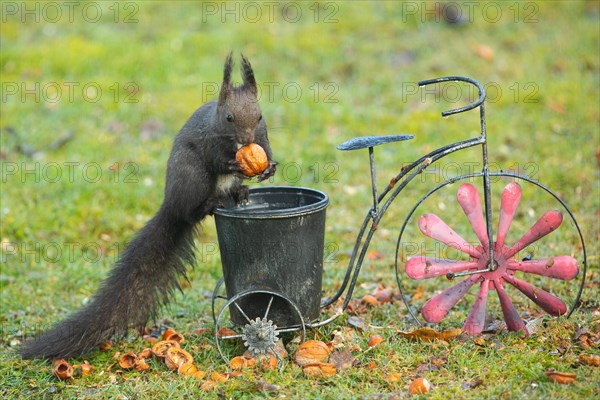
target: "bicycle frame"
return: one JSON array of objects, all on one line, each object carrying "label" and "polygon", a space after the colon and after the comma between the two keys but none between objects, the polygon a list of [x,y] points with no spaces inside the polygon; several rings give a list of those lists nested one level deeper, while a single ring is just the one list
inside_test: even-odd
[{"label": "bicycle frame", "polygon": [[[348,290],[342,306],[328,319],[311,324],[305,325],[312,328],[322,326],[332,321],[342,314],[350,302],[368,248],[379,223],[391,204],[405,187],[428,166],[446,156],[461,150],[480,145],[482,146],[482,154],[483,168],[481,174],[484,178],[484,198],[487,234],[493,244],[490,177],[488,158],[485,112],[484,104],[486,96],[485,90],[479,82],[470,78],[458,76],[450,76],[421,81],[417,84],[421,87],[432,84],[453,81],[460,81],[472,84],[478,88],[479,96],[478,100],[464,107],[442,112],[442,116],[444,117],[468,111],[480,107],[480,135],[474,138],[448,144],[432,151],[421,157],[401,170],[380,194],[377,193],[374,146],[381,143],[364,143],[356,148],[368,147],[373,201],[373,205],[365,217],[354,246],[343,282],[338,291],[331,297],[322,301],[321,308],[325,308],[336,301]],[[493,258],[493,246],[488,246],[490,261],[488,268],[482,272],[493,270],[495,265]],[[483,271],[468,271],[454,276],[479,273]],[[338,148],[345,149],[341,144]]]}]

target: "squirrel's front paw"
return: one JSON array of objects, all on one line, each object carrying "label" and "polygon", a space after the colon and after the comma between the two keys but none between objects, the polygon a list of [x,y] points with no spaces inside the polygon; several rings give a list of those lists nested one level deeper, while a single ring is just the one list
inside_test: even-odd
[{"label": "squirrel's front paw", "polygon": [[207,215],[213,215],[216,208],[220,208],[224,207],[224,204],[221,198],[213,197],[214,198],[209,198],[206,202],[204,206],[204,209]]},{"label": "squirrel's front paw", "polygon": [[269,178],[274,175],[276,171],[276,167],[279,163],[275,161],[269,161],[269,165],[261,175],[259,175],[258,180],[260,182],[265,180]]},{"label": "squirrel's front paw", "polygon": [[231,194],[236,204],[243,204],[248,202],[249,196],[249,190],[248,186],[242,185],[240,187]]},{"label": "squirrel's front paw", "polygon": [[228,169],[230,173],[238,178],[243,179],[248,179],[248,178],[242,171],[242,169],[237,160],[230,160],[228,163]]}]

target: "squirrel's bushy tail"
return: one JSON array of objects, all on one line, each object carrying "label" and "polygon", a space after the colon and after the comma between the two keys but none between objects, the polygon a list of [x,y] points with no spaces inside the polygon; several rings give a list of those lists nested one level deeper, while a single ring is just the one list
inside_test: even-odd
[{"label": "squirrel's bushy tail", "polygon": [[122,256],[89,304],[49,330],[25,342],[19,351],[22,356],[28,358],[61,358],[84,354],[92,350],[111,337],[124,335],[130,326],[143,327],[151,318],[155,318],[160,306],[168,302],[175,289],[180,289],[179,280],[186,275],[186,266],[194,262],[193,245],[194,226],[186,222],[174,222],[162,209],[138,233],[125,249]]}]

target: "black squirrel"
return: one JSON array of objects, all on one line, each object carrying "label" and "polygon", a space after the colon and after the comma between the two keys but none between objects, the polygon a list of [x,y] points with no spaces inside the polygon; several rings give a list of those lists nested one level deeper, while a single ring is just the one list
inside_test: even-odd
[{"label": "black squirrel", "polygon": [[233,61],[231,52],[225,60],[223,81],[218,100],[205,104],[197,109],[175,137],[167,167],[164,201],[156,214],[137,234],[124,250],[123,254],[88,305],[45,332],[25,342],[19,352],[23,357],[62,358],[87,353],[114,336],[124,336],[129,327],[143,328],[150,319],[155,319],[160,307],[169,301],[176,289],[182,290],[179,284],[180,278],[186,278],[186,270],[194,261],[194,236],[196,224],[206,217],[228,196],[238,202],[248,199],[248,188],[242,184],[243,175],[236,161],[236,151],[243,145],[256,143],[265,149],[269,162],[268,168],[259,177],[260,181],[274,175],[277,163],[273,161],[265,123],[258,103],[255,77],[250,62],[242,55],[241,70],[244,84],[235,87],[231,81]]}]

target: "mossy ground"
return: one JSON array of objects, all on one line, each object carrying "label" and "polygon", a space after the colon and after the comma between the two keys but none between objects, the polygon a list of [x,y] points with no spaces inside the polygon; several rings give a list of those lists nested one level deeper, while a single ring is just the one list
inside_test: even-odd
[{"label": "mossy ground", "polygon": [[[599,182],[599,5],[598,1],[451,3],[461,14],[462,24],[449,23],[433,11],[441,2],[339,2],[204,3],[159,1],[55,3],[6,1],[1,3],[2,150],[0,316],[0,393],[6,398],[261,398],[404,398],[408,384],[418,373],[433,382],[432,398],[593,398],[600,394],[599,368],[577,363],[579,353],[600,354],[599,346],[584,348],[574,335],[581,327],[598,328]],[[386,338],[382,346],[355,354],[361,364],[322,382],[306,378],[289,361],[282,371],[243,374],[208,394],[199,390],[200,382],[181,378],[153,360],[150,372],[108,372],[113,352],[98,351],[84,357],[96,367],[96,374],[69,382],[58,382],[46,361],[21,361],[15,351],[22,339],[58,321],[88,301],[128,240],[153,215],[162,200],[166,161],[174,135],[197,106],[214,98],[221,78],[223,60],[230,50],[248,55],[261,86],[261,104],[279,171],[271,184],[306,186],[326,191],[332,200],[328,210],[324,288],[330,294],[341,281],[356,234],[371,201],[366,150],[352,153],[335,151],[336,144],[356,135],[415,133],[415,140],[378,147],[376,153],[380,188],[405,164],[438,146],[477,135],[478,117],[475,112],[442,119],[439,112],[464,104],[470,97],[466,86],[454,85],[434,91],[417,91],[418,80],[448,75],[466,75],[482,81],[488,90],[487,116],[490,159],[494,170],[516,170],[544,183],[564,198],[575,214],[587,242],[588,272],[582,307],[569,318],[550,319],[531,338],[504,332],[479,341],[413,343],[396,336],[395,329],[410,329],[402,303],[386,304],[360,316]],[[209,293],[221,275],[213,219],[205,221],[198,239],[198,261],[183,294],[163,314],[171,327],[187,334],[198,365],[207,371],[226,371],[209,333],[193,335],[195,328],[212,328]],[[442,160],[402,193],[383,220],[360,276],[355,298],[371,291],[375,283],[395,285],[394,258],[398,229],[412,204],[433,184],[457,174],[479,169],[480,149],[471,149]],[[419,211],[438,213],[462,234],[474,236],[455,203],[455,185],[431,198]],[[524,184],[523,205],[511,233],[523,233],[545,209],[558,207],[548,196]],[[582,254],[570,221],[537,246],[533,255]],[[543,372],[549,368],[578,373],[575,385],[550,384]],[[348,315],[307,335],[327,341],[334,330],[348,326]],[[407,243],[424,243],[414,220],[407,229]],[[141,339],[129,337],[118,349],[142,349]],[[280,386],[278,393],[258,390],[261,380]],[[365,350],[369,332],[359,333],[358,342]],[[467,311],[462,305],[451,318],[464,319]],[[503,184],[499,179],[493,189],[496,203]],[[392,371],[402,375],[398,383],[386,379]],[[574,298],[574,289],[566,283],[565,294]],[[440,287],[424,285],[425,296]],[[478,379],[483,384],[469,388]]]}]

